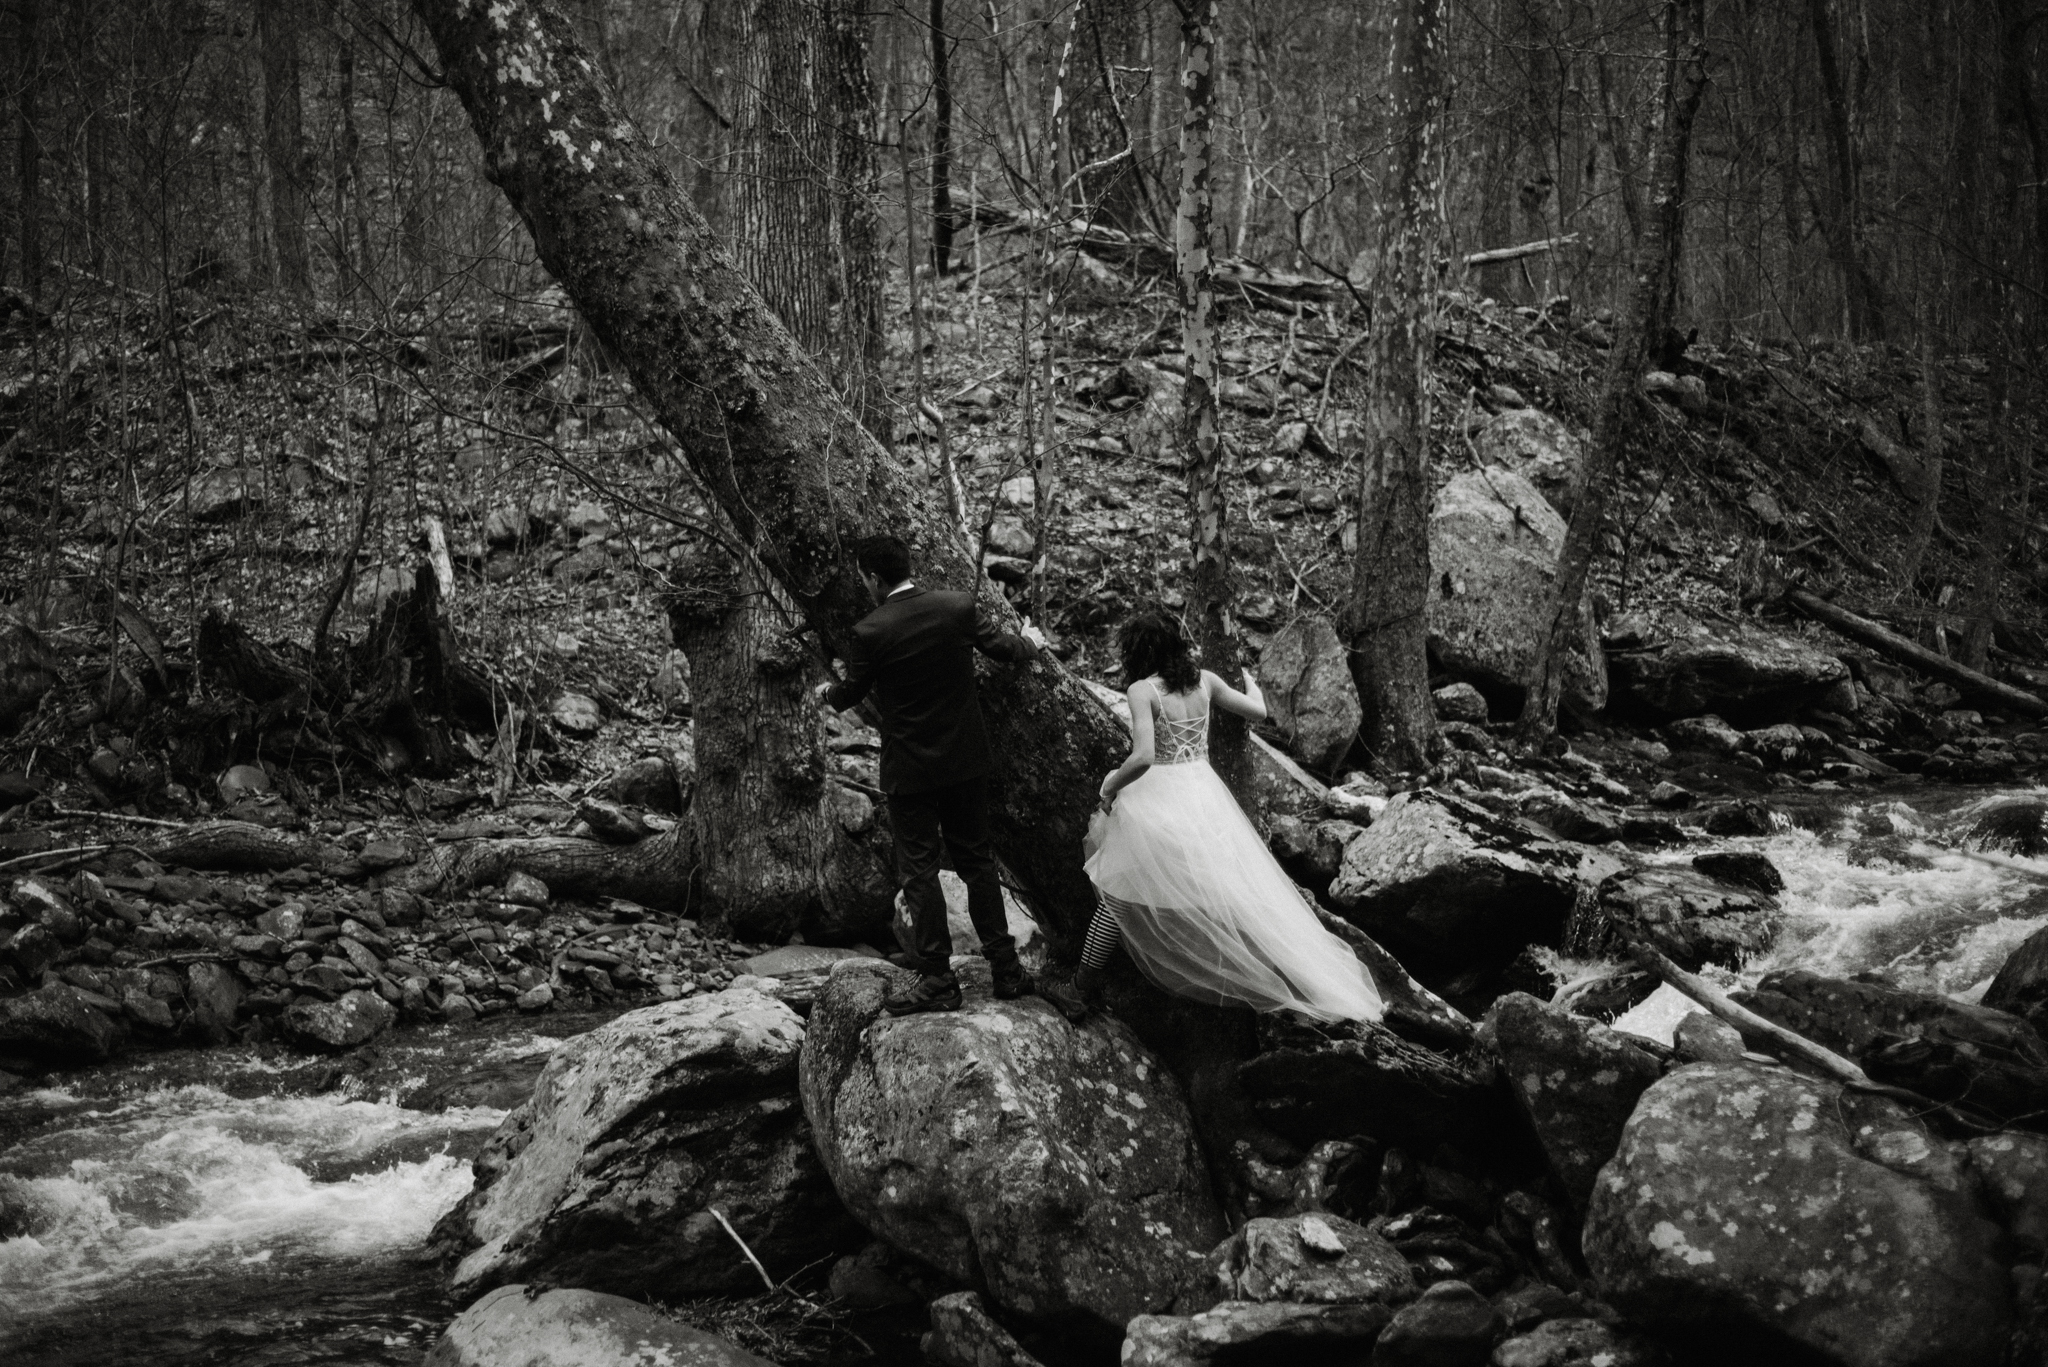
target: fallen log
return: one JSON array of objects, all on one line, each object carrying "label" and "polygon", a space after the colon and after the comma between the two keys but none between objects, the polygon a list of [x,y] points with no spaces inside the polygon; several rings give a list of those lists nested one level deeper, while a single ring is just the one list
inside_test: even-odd
[{"label": "fallen log", "polygon": [[276,871],[319,862],[319,848],[311,841],[296,839],[255,824],[229,821],[189,829],[149,852],[155,861],[166,866],[219,871]]},{"label": "fallen log", "polygon": [[657,910],[689,914],[696,851],[692,829],[686,820],[670,830],[625,847],[573,836],[466,841],[414,866],[404,883],[407,890],[426,895],[453,896],[485,884],[502,883],[514,872],[525,872],[546,884],[552,895],[584,898],[617,897]]},{"label": "fallen log", "polygon": [[1573,233],[1508,247],[1479,251],[1465,255],[1462,259],[1462,266],[1469,268],[1521,259],[1546,253],[1558,247],[1577,243],[1579,234]]},{"label": "fallen log", "polygon": [[1633,957],[1642,967],[1735,1028],[1749,1041],[1760,1041],[1775,1046],[1782,1056],[1793,1057],[1847,1087],[1887,1097],[1922,1113],[1937,1113],[1959,1128],[1972,1133],[1993,1131],[2003,1127],[1949,1105],[1942,1104],[1908,1089],[1872,1080],[1859,1064],[1736,1003],[1705,979],[1685,970],[1655,948],[1639,942],[1632,946]]},{"label": "fallen log", "polygon": [[2033,694],[1987,676],[1904,637],[1879,624],[1799,588],[1789,588],[1784,600],[1820,622],[1893,658],[1951,682],[1963,690],[1991,698],[2032,716],[2048,715],[2048,703]]}]

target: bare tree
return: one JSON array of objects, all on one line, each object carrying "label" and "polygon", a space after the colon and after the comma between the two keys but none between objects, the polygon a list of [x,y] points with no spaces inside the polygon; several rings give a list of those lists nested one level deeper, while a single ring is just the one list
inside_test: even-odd
[{"label": "bare tree", "polygon": [[1428,588],[1429,402],[1427,376],[1434,354],[1436,301],[1434,141],[1441,97],[1443,0],[1401,0],[1392,7],[1388,83],[1393,109],[1379,219],[1380,254],[1373,286],[1363,450],[1358,451],[1358,541],[1343,628],[1363,710],[1362,735],[1380,763],[1402,769],[1421,768],[1435,744],[1436,729],[1427,676],[1425,607]]},{"label": "bare tree", "polygon": [[1526,734],[1543,738],[1553,733],[1565,684],[1567,650],[1578,627],[1597,534],[1612,494],[1640,403],[1638,384],[1655,341],[1649,330],[1660,315],[1667,286],[1665,277],[1678,257],[1676,242],[1684,230],[1684,193],[1692,127],[1709,84],[1709,61],[1704,32],[1704,0],[1665,0],[1676,37],[1665,62],[1664,126],[1656,149],[1646,231],[1636,250],[1636,272],[1627,309],[1620,314],[1597,404],[1595,436],[1586,458],[1583,488],[1571,513],[1550,598],[1548,621],[1532,663],[1521,724]]},{"label": "bare tree", "polygon": [[298,24],[287,8],[288,0],[257,0],[256,15],[263,77],[262,118],[264,152],[268,175],[271,235],[280,285],[296,296],[309,296],[312,288],[306,226],[308,199],[304,160]]}]

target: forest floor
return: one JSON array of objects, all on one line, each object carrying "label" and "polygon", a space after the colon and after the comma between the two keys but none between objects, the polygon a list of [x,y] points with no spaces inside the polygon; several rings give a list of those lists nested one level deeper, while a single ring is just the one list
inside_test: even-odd
[{"label": "forest floor", "polygon": [[[10,792],[39,798],[0,819],[0,861],[104,840],[134,845],[159,826],[226,812],[313,837],[334,868],[262,874],[247,891],[272,909],[300,905],[385,935],[403,973],[433,977],[433,960],[468,965],[468,995],[487,1012],[523,999],[569,953],[598,992],[673,993],[724,981],[761,948],[631,930],[601,905],[521,910],[493,886],[414,933],[378,908],[379,889],[431,844],[485,834],[586,833],[575,807],[635,760],[689,758],[687,663],[666,637],[666,569],[704,512],[681,459],[553,291],[515,305],[314,318],[247,296],[193,297],[169,330],[121,296],[84,295],[52,318],[15,311],[0,334],[0,402],[32,445],[0,469],[0,575],[14,668],[41,667],[55,682],[0,748]],[[1802,580],[1923,634],[1930,601],[1969,577],[1961,542],[1936,541],[1917,586],[1889,583],[1910,513],[1884,450],[1924,438],[1919,360],[1885,348],[1850,350],[1738,339],[1666,355],[1673,382],[1648,405],[1595,581],[1601,620],[1674,607],[1709,623],[1777,611],[1772,586]],[[1183,473],[1171,434],[1181,357],[1168,283],[1078,268],[1067,258],[1065,307],[1029,347],[1034,381],[1050,344],[1059,482],[1046,527],[1045,626],[1072,668],[1113,683],[1113,627],[1138,602],[1183,603],[1188,550]],[[1297,613],[1335,613],[1346,597],[1362,329],[1347,306],[1253,307],[1251,294],[1223,301],[1221,394],[1239,618],[1250,655]],[[428,778],[401,747],[351,757],[260,727],[184,748],[148,720],[166,690],[218,688],[194,676],[200,621],[214,611],[295,658],[306,658],[325,610],[332,639],[356,643],[429,555],[429,525],[446,539],[454,589],[444,597],[460,650],[499,695],[538,717],[507,747],[488,731],[460,733],[457,772]],[[1027,611],[1035,529],[1024,426],[1038,423],[1017,324],[1025,277],[1012,267],[921,282],[923,317],[914,329],[900,274],[889,302],[889,385],[902,404],[894,456],[938,477],[939,414],[992,570]],[[1603,321],[1448,293],[1431,388],[1437,481],[1484,462],[1476,436],[1496,412],[1532,406],[1584,434],[1606,354]],[[1981,448],[1989,405],[1980,360],[1955,356],[1934,365],[1951,451]],[[2020,575],[2000,643],[2035,645],[2041,603]],[[872,737],[835,722],[840,766],[872,783]],[[1968,459],[1948,461],[1951,520],[1974,521]],[[1584,740],[1624,776],[1641,757],[1603,741],[1600,722]],[[140,614],[143,631],[124,630],[116,604]]]}]

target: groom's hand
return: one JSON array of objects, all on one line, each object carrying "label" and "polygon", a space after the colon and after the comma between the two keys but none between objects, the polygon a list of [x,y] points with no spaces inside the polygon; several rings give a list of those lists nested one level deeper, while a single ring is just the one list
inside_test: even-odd
[{"label": "groom's hand", "polygon": [[1035,625],[1028,616],[1023,617],[1019,634],[1025,640],[1034,646],[1042,655],[1050,652],[1050,643],[1040,628]]}]

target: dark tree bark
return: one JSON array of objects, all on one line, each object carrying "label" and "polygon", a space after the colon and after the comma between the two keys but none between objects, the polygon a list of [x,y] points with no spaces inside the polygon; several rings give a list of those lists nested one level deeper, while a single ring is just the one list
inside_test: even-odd
[{"label": "dark tree bark", "polygon": [[1822,113],[1829,168],[1830,204],[1821,229],[1841,280],[1851,337],[1858,340],[1882,337],[1885,325],[1882,292],[1871,265],[1862,219],[1860,162],[1853,139],[1848,93],[1837,52],[1831,0],[1808,0],[1809,21],[1816,47],[1823,96]]},{"label": "dark tree bark", "polygon": [[1704,37],[1704,0],[1667,0],[1681,37],[1666,68],[1665,124],[1654,155],[1647,229],[1635,252],[1634,277],[1627,307],[1617,315],[1615,335],[1596,407],[1594,441],[1588,452],[1583,487],[1568,524],[1549,603],[1549,621],[1531,667],[1521,725],[1527,735],[1547,738],[1554,730],[1564,687],[1569,644],[1577,628],[1597,534],[1621,467],[1622,455],[1639,410],[1638,384],[1654,344],[1650,326],[1659,317],[1668,286],[1663,276],[1678,254],[1672,240],[1682,235],[1684,170],[1676,163],[1689,154],[1691,127],[1709,84],[1709,60]]},{"label": "dark tree bark", "polygon": [[833,151],[831,197],[836,261],[839,269],[835,353],[841,390],[865,426],[886,444],[892,427],[880,370],[884,340],[882,316],[882,267],[877,206],[878,176],[878,117],[869,65],[873,16],[863,0],[826,0],[830,65],[826,112]]},{"label": "dark tree bark", "polygon": [[280,285],[301,298],[311,294],[311,276],[306,231],[308,199],[302,143],[302,113],[297,25],[285,8],[285,0],[258,0],[256,14],[263,70],[263,137],[270,182],[271,229]]},{"label": "dark tree bark", "polygon": [[[983,576],[930,488],[881,449],[790,338],[584,60],[561,16],[537,0],[503,0],[486,12],[454,0],[415,0],[451,86],[464,103],[485,153],[486,171],[527,223],[541,260],[576,303],[595,334],[623,364],[736,529],[831,647],[844,648],[851,626],[873,607],[846,548],[864,534],[887,531],[903,537],[919,556],[919,582],[974,590],[997,621],[1014,622],[1014,613]],[[999,763],[995,820],[997,849],[1058,942],[1071,949],[1093,906],[1079,847],[1102,773],[1123,757],[1123,734],[1076,680],[1043,665],[986,668],[982,697]]]},{"label": "dark tree bark", "polygon": [[745,69],[742,98],[736,115],[733,249],[760,293],[807,352],[818,359],[834,352],[828,289],[831,274],[820,267],[832,250],[827,168],[832,165],[831,137],[819,118],[827,41],[823,0],[752,0],[746,5],[741,47]]},{"label": "dark tree bark", "polygon": [[1436,742],[1435,718],[1427,680],[1425,605],[1428,588],[1429,416],[1427,374],[1433,360],[1435,327],[1434,134],[1441,96],[1442,0],[1404,0],[1393,8],[1389,78],[1393,120],[1379,212],[1380,263],[1374,279],[1363,450],[1358,452],[1358,544],[1343,626],[1363,713],[1361,733],[1377,760],[1398,770],[1423,768]]},{"label": "dark tree bark", "polygon": [[712,547],[696,555],[668,612],[676,641],[690,657],[697,784],[690,811],[698,853],[697,886],[705,922],[743,941],[779,943],[800,928],[811,942],[848,942],[886,934],[894,889],[884,857],[859,835],[873,831],[877,817],[869,798],[830,779],[816,701],[808,688],[810,655],[758,571]]},{"label": "dark tree bark", "polygon": [[17,55],[21,67],[17,97],[17,165],[19,204],[19,233],[22,288],[32,300],[40,297],[45,262],[42,238],[41,151],[38,100],[42,80],[40,30],[41,0],[21,0],[16,13],[20,45]]},{"label": "dark tree bark", "polygon": [[931,157],[933,219],[931,253],[935,274],[944,278],[949,272],[956,223],[951,193],[952,90],[951,86],[949,41],[945,27],[945,0],[930,0],[929,27],[934,114]]},{"label": "dark tree bark", "polygon": [[[1240,656],[1230,612],[1232,599],[1222,448],[1218,429],[1215,306],[1212,263],[1212,130],[1216,53],[1215,0],[1194,0],[1181,6],[1183,115],[1180,138],[1181,177],[1175,223],[1175,258],[1186,368],[1178,439],[1188,472],[1192,543],[1194,631],[1205,666],[1235,685]],[[1218,713],[1211,729],[1211,762],[1242,803],[1249,793],[1250,767],[1244,721]]]},{"label": "dark tree bark", "polygon": [[1081,193],[1093,217],[1121,231],[1145,232],[1143,182],[1136,156],[1117,67],[1132,65],[1143,11],[1129,4],[1088,5],[1081,17],[1079,70],[1088,74],[1074,94],[1070,116],[1072,163],[1075,168],[1100,167],[1081,176]]}]

